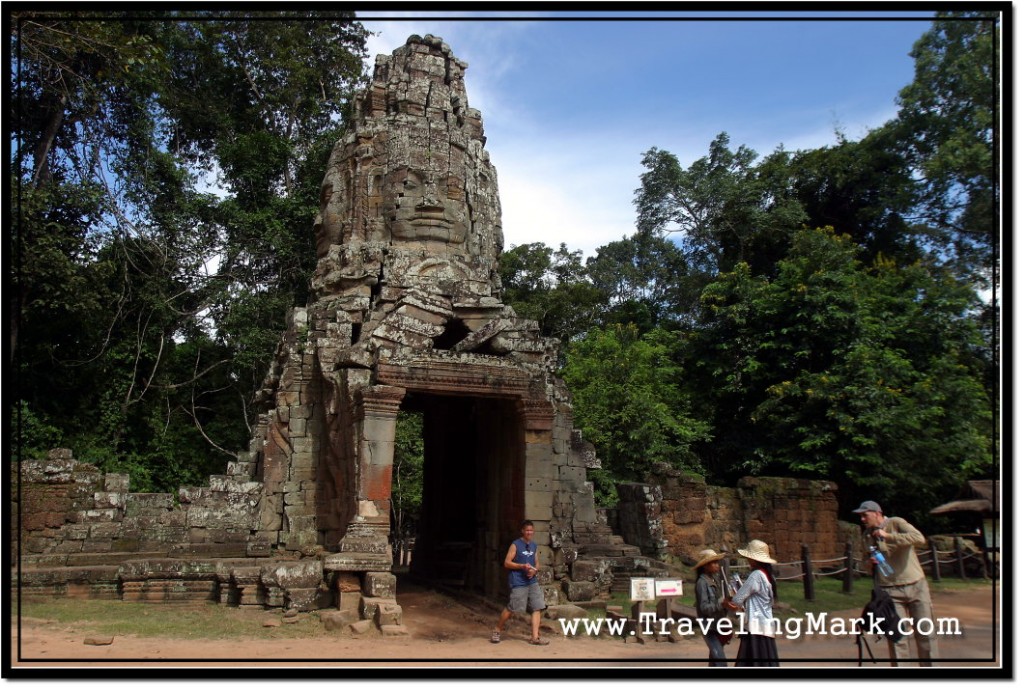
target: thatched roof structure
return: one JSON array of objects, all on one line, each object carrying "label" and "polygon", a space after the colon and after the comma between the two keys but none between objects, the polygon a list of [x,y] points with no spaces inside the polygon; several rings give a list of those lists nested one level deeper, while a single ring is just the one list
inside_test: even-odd
[{"label": "thatched roof structure", "polygon": [[999,482],[991,480],[968,481],[965,491],[961,493],[961,498],[946,503],[931,510],[931,514],[939,514],[955,512],[979,512],[986,516],[999,516]]}]

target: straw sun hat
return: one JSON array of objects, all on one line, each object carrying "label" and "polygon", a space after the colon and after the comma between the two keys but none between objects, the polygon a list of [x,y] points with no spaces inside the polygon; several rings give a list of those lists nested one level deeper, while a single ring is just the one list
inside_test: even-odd
[{"label": "straw sun hat", "polygon": [[726,557],[726,553],[718,553],[711,549],[703,550],[697,555],[698,559],[697,563],[692,567],[696,570],[705,565],[711,562],[720,560]]},{"label": "straw sun hat", "polygon": [[776,564],[776,561],[770,557],[769,548],[765,542],[756,539],[750,541],[745,549],[738,549],[737,553],[742,556],[761,563]]}]

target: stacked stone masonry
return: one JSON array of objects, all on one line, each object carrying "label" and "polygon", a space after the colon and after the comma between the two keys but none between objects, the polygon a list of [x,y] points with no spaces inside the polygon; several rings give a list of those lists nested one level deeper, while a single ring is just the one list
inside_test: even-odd
[{"label": "stacked stone masonry", "polygon": [[827,559],[844,555],[847,542],[856,539],[857,528],[838,519],[837,485],[829,481],[763,477],[743,477],[734,488],[716,487],[661,464],[645,483],[619,485],[620,503],[617,513],[618,526],[623,536],[644,549],[644,553],[659,559],[674,557],[691,564],[695,554],[706,548],[734,550],[753,538],[768,542],[775,558],[781,562],[799,561],[805,544],[817,559]]}]

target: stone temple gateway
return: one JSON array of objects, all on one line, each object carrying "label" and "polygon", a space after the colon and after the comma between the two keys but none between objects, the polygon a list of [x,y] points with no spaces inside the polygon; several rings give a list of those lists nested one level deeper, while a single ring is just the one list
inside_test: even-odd
[{"label": "stone temple gateway", "polygon": [[574,431],[569,391],[555,374],[557,343],[502,302],[497,263],[503,244],[496,172],[485,149],[481,113],[469,107],[463,77],[466,67],[439,38],[413,36],[390,56],[378,55],[371,84],[357,99],[351,127],[331,153],[314,228],[318,256],[310,305],[293,310],[260,395],[262,410],[251,446],[205,487],[180,489],[177,495],[129,494],[127,476],[105,475],[72,459],[70,450],[55,450],[49,459],[22,464],[21,531],[15,538],[20,588],[142,600],[216,599],[223,603],[304,609],[333,607],[384,626],[401,623],[393,576],[390,513],[396,421],[402,409],[423,415],[425,459],[422,517],[411,568],[425,578],[453,578],[466,590],[497,598],[505,591],[502,558],[522,519],[534,520],[548,602],[591,600],[607,593],[615,577],[662,568],[613,533],[597,510],[585,470],[599,465],[592,448]]},{"label": "stone temple gateway", "polygon": [[371,85],[357,101],[353,125],[333,150],[322,187],[321,210],[315,223],[318,263],[313,280],[314,302],[295,312],[265,389],[272,407],[261,423],[253,449],[254,477],[264,484],[260,538],[287,550],[322,544],[326,571],[387,572],[391,568],[390,501],[396,418],[400,410],[420,411],[424,417],[425,469],[423,519],[412,564],[421,574],[443,573],[454,545],[461,545],[465,585],[491,595],[501,589],[503,553],[524,517],[535,521],[543,564],[565,563],[560,547],[577,551],[582,542],[612,542],[610,532],[599,523],[585,469],[596,461],[573,433],[569,394],[554,373],[557,342],[541,336],[536,323],[519,317],[501,301],[498,260],[503,244],[496,172],[485,149],[481,113],[469,107],[463,77],[466,67],[439,38],[414,36],[390,56],[378,56]]}]

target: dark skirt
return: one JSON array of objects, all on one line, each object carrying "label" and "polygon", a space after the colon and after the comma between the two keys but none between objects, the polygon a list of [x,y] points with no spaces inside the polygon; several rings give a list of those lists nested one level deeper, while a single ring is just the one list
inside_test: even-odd
[{"label": "dark skirt", "polygon": [[779,661],[776,643],[774,638],[751,634],[739,635],[739,648],[735,664],[736,667],[779,667]]}]

